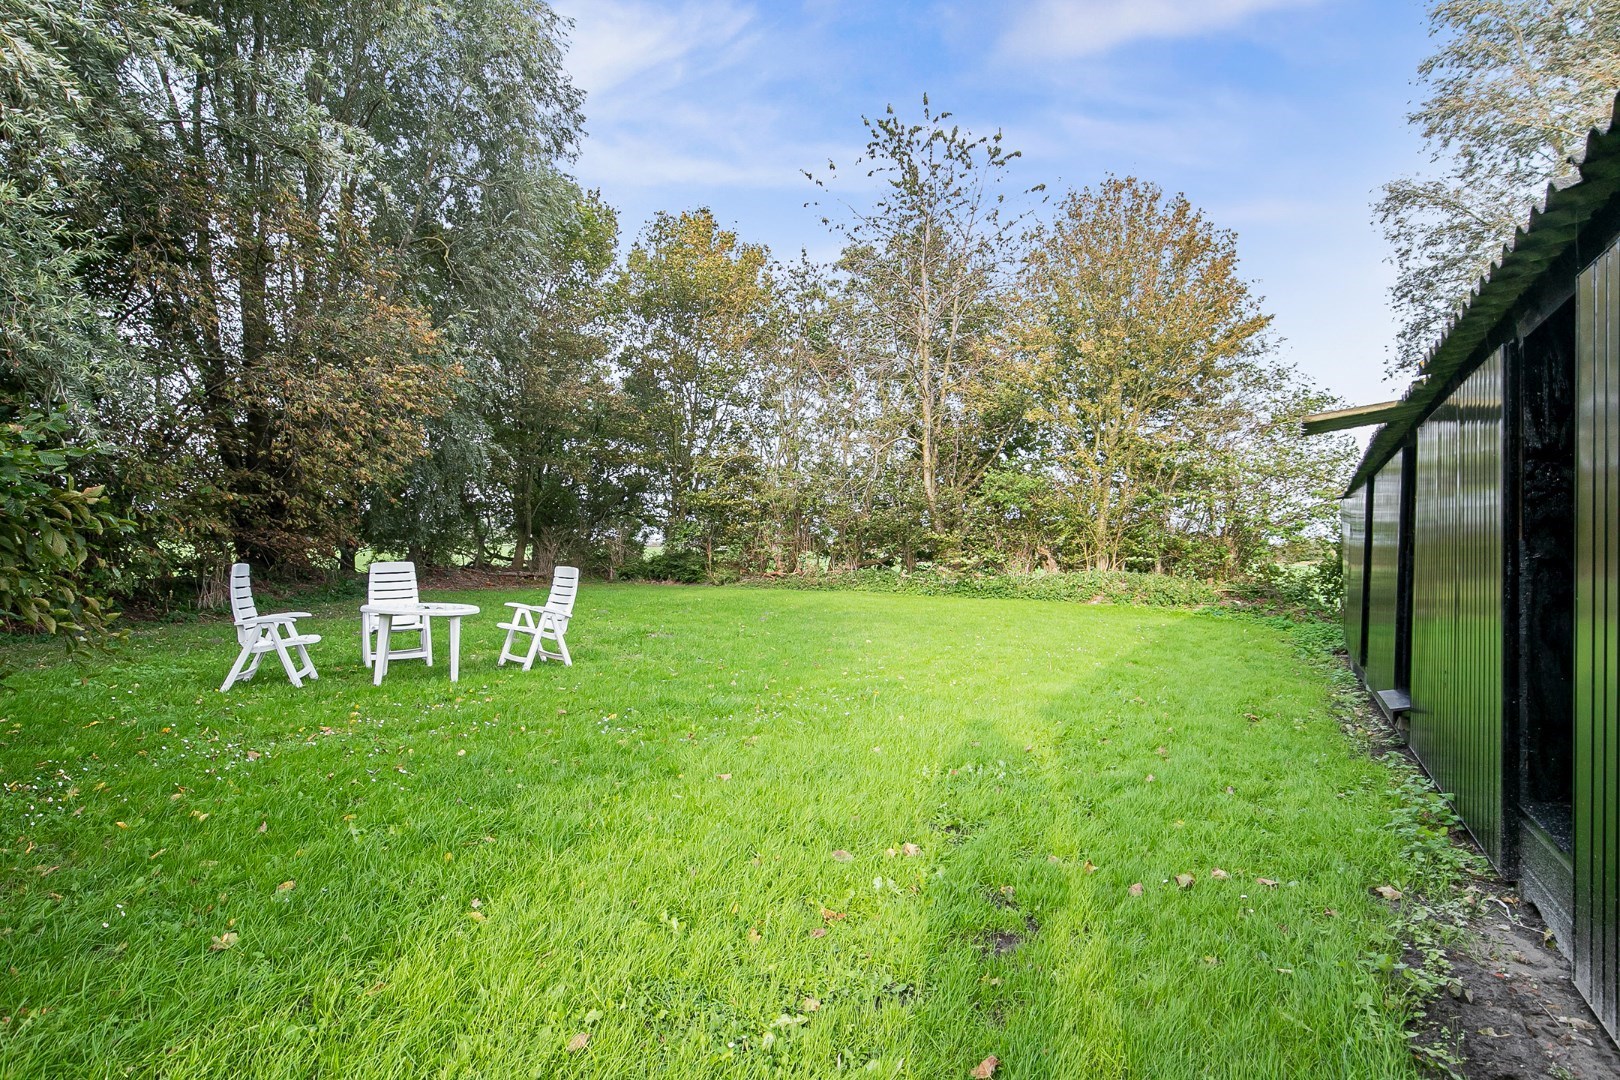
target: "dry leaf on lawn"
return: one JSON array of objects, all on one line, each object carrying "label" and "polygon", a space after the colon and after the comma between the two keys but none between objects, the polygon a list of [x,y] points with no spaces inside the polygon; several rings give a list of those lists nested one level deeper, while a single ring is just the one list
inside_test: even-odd
[{"label": "dry leaf on lawn", "polygon": [[1275,887],[1279,884],[1277,880],[1262,877],[1258,877],[1254,880],[1260,885],[1268,887]]},{"label": "dry leaf on lawn", "polygon": [[276,888],[277,893],[292,891],[296,886],[295,880],[289,879],[279,884]]},{"label": "dry leaf on lawn", "polygon": [[1093,873],[1097,870],[1097,866],[1090,860],[1088,859],[1084,861],[1082,868],[1084,873],[1088,874]]},{"label": "dry leaf on lawn", "polygon": [[816,998],[806,996],[801,1003],[802,1010],[806,1012],[813,1012],[818,1011],[821,1006],[821,1002]]},{"label": "dry leaf on lawn", "polygon": [[1211,878],[1219,880],[1225,880],[1229,878],[1229,873],[1222,868],[1216,867],[1211,870],[1210,874]]},{"label": "dry leaf on lawn", "polygon": [[1140,881],[1130,886],[1128,891],[1130,896],[1137,897],[1143,895],[1144,887]]},{"label": "dry leaf on lawn", "polygon": [[916,857],[922,855],[922,849],[917,844],[908,842],[902,845],[901,852],[907,857]]},{"label": "dry leaf on lawn", "polygon": [[1195,879],[1192,874],[1184,873],[1176,875],[1175,880],[1179,888],[1184,889],[1190,888],[1194,883]]},{"label": "dry leaf on lawn", "polygon": [[996,1056],[990,1055],[971,1071],[970,1076],[975,1080],[990,1080],[999,1065],[999,1060]]},{"label": "dry leaf on lawn", "polygon": [[566,1045],[567,1052],[571,1053],[575,1053],[584,1049],[590,1040],[590,1032],[580,1032],[573,1036]]},{"label": "dry leaf on lawn", "polygon": [[[815,927],[809,931],[811,938],[821,938],[827,936],[828,930],[824,927]],[[752,935],[754,932],[750,931]]]},{"label": "dry leaf on lawn", "polygon": [[1403,895],[1401,891],[1391,886],[1386,885],[1382,885],[1377,887],[1373,890],[1376,894],[1387,900],[1393,901],[1401,899]]},{"label": "dry leaf on lawn", "polygon": [[849,851],[842,849],[836,849],[831,853],[831,857],[836,861],[843,862],[847,862],[852,861],[853,856]]},{"label": "dry leaf on lawn", "polygon": [[235,932],[228,931],[212,938],[209,947],[211,951],[222,951],[232,948],[238,943],[239,935]]}]

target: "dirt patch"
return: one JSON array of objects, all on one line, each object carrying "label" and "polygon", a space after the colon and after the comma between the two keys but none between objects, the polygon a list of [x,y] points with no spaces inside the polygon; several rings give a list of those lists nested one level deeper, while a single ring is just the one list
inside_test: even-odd
[{"label": "dirt patch", "polygon": [[1612,1080],[1620,1075],[1620,1054],[1572,983],[1569,961],[1557,951],[1540,917],[1509,887],[1495,880],[1475,883],[1483,896],[1466,923],[1467,939],[1461,949],[1449,953],[1453,982],[1431,1005],[1416,1034],[1414,1049],[1435,1076],[1450,1075],[1475,1080],[1529,1080],[1550,1077],[1565,1080]]},{"label": "dirt patch", "polygon": [[1005,956],[1014,952],[1039,931],[1039,924],[1032,916],[1026,916],[1023,931],[988,931],[980,937],[977,943],[980,950],[986,954],[995,957]]}]

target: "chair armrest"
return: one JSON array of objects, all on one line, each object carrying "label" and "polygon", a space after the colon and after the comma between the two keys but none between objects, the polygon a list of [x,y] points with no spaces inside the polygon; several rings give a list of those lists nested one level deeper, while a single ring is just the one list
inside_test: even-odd
[{"label": "chair armrest", "polygon": [[505,606],[516,609],[531,611],[539,611],[544,610],[544,605],[537,605],[518,602],[506,602]]},{"label": "chair armrest", "polygon": [[289,623],[301,618],[312,618],[311,613],[303,612],[288,612],[260,615],[256,617],[255,622],[262,624]]}]

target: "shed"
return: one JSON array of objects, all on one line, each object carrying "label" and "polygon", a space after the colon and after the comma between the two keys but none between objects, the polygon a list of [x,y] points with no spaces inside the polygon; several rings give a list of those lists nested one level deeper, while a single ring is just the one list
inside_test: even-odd
[{"label": "shed", "polygon": [[1407,732],[1411,748],[1498,871],[1519,881],[1572,960],[1577,984],[1610,1034],[1620,1038],[1620,515],[1620,104],[1607,129],[1590,133],[1576,182],[1552,190],[1469,299],[1400,402],[1312,417],[1307,432],[1381,422],[1342,500],[1345,644],[1353,665],[1381,708]]}]

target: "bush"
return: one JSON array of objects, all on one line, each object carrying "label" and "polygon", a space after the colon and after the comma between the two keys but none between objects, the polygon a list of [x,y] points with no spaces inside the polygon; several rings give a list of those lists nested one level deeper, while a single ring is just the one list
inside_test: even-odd
[{"label": "bush", "polygon": [[1223,594],[1219,588],[1203,581],[1160,574],[1119,571],[1092,571],[1021,574],[954,574],[936,569],[908,571],[891,568],[870,568],[856,571],[750,580],[747,584],[763,587],[845,590],[923,595],[1031,599],[1066,602],[1108,603],[1158,607],[1196,607],[1219,603]]},{"label": "bush", "polygon": [[30,629],[61,635],[72,641],[105,634],[116,613],[87,581],[95,567],[92,557],[95,545],[124,527],[124,521],[102,508],[100,487],[77,489],[70,475],[70,466],[86,452],[63,444],[64,423],[33,415],[0,426],[0,620],[14,621]]},{"label": "bush", "polygon": [[626,580],[656,581],[689,584],[698,584],[708,582],[708,572],[705,558],[702,552],[689,549],[673,549],[626,563],[619,571],[619,576]]}]

